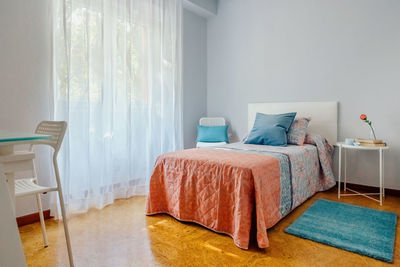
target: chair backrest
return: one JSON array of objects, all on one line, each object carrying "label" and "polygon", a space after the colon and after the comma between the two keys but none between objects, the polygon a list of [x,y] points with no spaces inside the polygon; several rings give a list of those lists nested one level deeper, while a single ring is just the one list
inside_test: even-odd
[{"label": "chair backrest", "polygon": [[60,148],[65,135],[66,130],[67,126],[67,122],[63,121],[42,121],[37,127],[35,132],[36,134],[51,135],[52,137],[51,139],[43,140],[39,140],[41,141],[36,143],[45,144],[51,146],[54,148],[56,154],[57,154]]},{"label": "chair backrest", "polygon": [[221,117],[204,117],[199,120],[199,125],[202,126],[222,126],[226,125],[225,118]]}]

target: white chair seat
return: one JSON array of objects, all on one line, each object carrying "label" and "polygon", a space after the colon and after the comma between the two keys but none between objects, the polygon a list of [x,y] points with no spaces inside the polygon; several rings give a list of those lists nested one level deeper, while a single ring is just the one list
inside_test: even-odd
[{"label": "white chair seat", "polygon": [[27,179],[19,179],[15,180],[15,193],[16,197],[20,197],[29,195],[33,195],[53,191],[57,191],[57,187],[47,187],[41,186],[35,183],[33,178],[29,178]]},{"label": "white chair seat", "polygon": [[226,142],[197,142],[197,143],[196,147],[198,148],[211,147],[227,144]]}]

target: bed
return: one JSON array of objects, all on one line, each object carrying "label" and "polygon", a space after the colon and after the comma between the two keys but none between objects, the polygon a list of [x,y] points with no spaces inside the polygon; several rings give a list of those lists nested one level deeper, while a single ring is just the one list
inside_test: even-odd
[{"label": "bed", "polygon": [[333,150],[329,143],[335,143],[337,136],[337,102],[297,102],[295,103],[256,103],[248,105],[248,125],[251,130],[256,112],[274,114],[296,111],[298,117],[312,117],[308,130],[306,141],[303,146],[290,145],[283,147],[245,144],[240,142],[204,149],[191,149],[163,154],[157,159],[150,182],[146,211],[147,215],[166,213],[182,221],[194,222],[214,231],[231,236],[238,247],[245,249],[249,247],[251,227],[256,227],[257,243],[260,248],[270,247],[267,230],[317,192],[329,189],[335,185],[335,179],[332,170],[332,156]]}]

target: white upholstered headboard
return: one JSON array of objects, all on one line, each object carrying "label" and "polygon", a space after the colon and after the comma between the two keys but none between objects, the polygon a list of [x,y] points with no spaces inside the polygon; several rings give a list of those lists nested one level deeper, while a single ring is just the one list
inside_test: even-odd
[{"label": "white upholstered headboard", "polygon": [[337,112],[338,102],[299,102],[277,103],[270,102],[272,103],[248,103],[248,127],[249,131],[252,129],[257,112],[267,114],[275,114],[293,112],[297,112],[297,117],[311,117],[311,119],[307,132],[312,133],[319,134],[327,138],[330,144],[336,144],[337,140]]}]

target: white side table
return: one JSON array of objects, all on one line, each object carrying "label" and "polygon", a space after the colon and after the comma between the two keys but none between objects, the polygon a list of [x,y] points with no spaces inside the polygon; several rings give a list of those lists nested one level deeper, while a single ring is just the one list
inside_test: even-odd
[{"label": "white side table", "polygon": [[[370,199],[379,202],[382,206],[382,200],[385,195],[384,180],[384,151],[390,148],[388,146],[382,147],[369,147],[348,145],[342,142],[340,142],[335,145],[339,148],[339,162],[338,185],[338,198],[340,199],[341,196],[349,196],[360,195],[366,197]],[[367,150],[374,151],[379,151],[379,187],[380,189],[379,193],[362,193],[349,188],[346,186],[347,180],[347,149],[352,150],[363,151]],[[342,149],[344,152],[344,191],[350,191],[354,193],[348,194],[342,194],[340,188],[341,190],[341,184],[342,162]],[[379,195],[379,200],[375,198],[371,197],[371,195]]]}]

